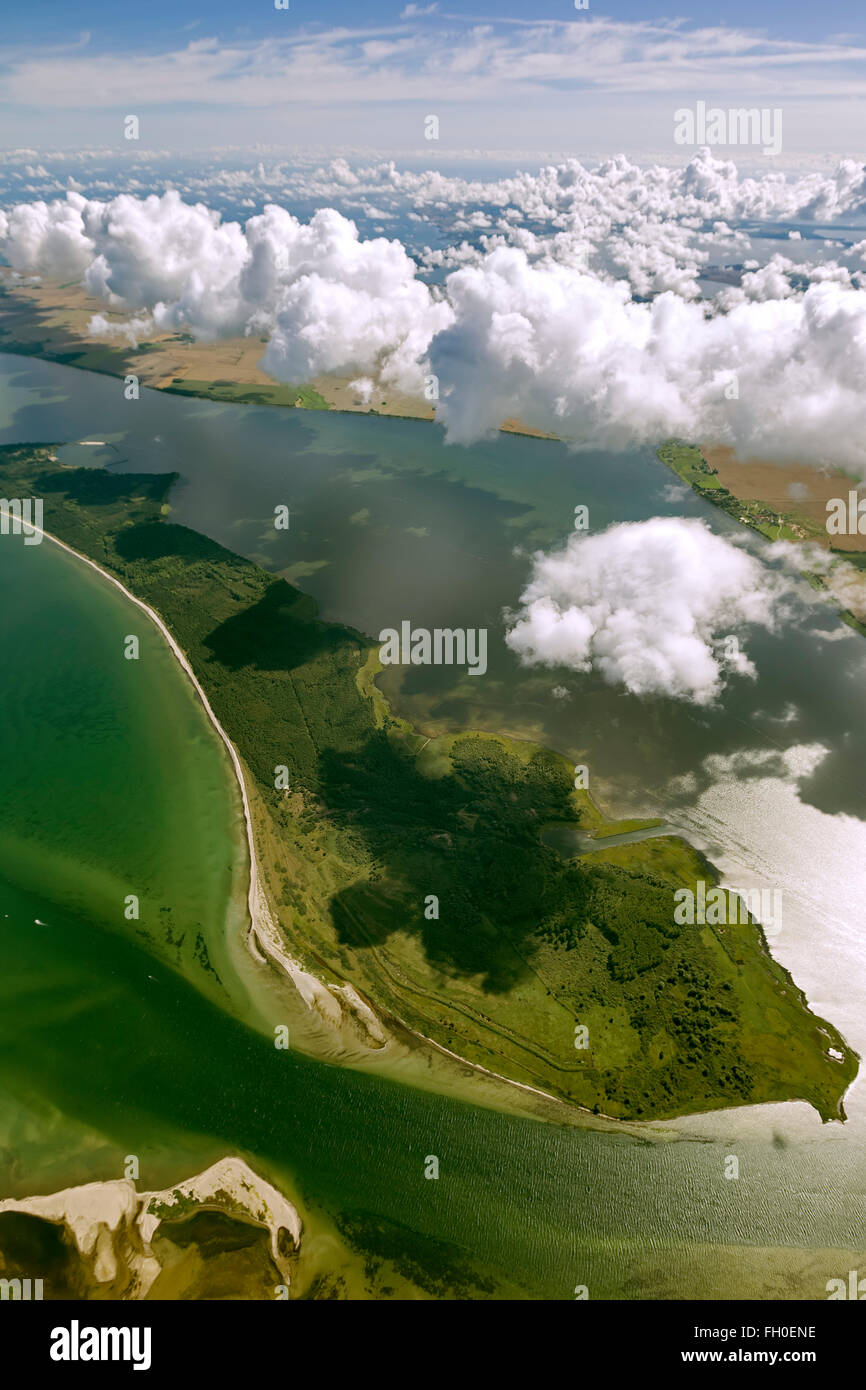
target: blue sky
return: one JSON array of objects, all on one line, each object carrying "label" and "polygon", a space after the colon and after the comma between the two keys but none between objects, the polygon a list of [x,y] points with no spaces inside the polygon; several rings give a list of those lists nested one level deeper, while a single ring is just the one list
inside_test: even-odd
[{"label": "blue sky", "polygon": [[[146,7],[120,4],[115,0],[89,0],[85,3],[71,3],[67,0],[41,0],[38,8],[5,6],[2,27],[5,41],[39,44],[73,41],[86,29],[94,46],[109,48],[121,42],[135,49],[149,49],[177,39],[194,26],[199,32],[230,38],[267,35],[288,17],[264,2],[240,5],[234,0],[211,0],[208,4],[179,3],[175,0],[148,0]],[[628,21],[677,17],[698,25],[741,26],[765,31],[768,35],[800,40],[821,38],[836,33],[866,35],[866,15],[854,0],[822,0],[821,4],[790,0],[684,0],[654,4],[649,0],[590,0],[590,12],[595,16]],[[292,23],[317,27],[394,24],[406,7],[405,0],[372,0],[360,5],[357,0],[289,0]],[[451,0],[438,5],[428,21],[436,25],[446,15],[495,23],[570,19],[574,12],[569,0],[497,0],[496,5]],[[419,0],[418,9],[427,9],[424,0]]]},{"label": "blue sky", "polygon": [[782,108],[787,159],[828,153],[861,156],[866,145],[866,19],[849,0],[802,3],[690,0],[671,10],[665,0],[590,0],[587,11],[575,11],[572,0],[499,0],[495,7],[452,0],[435,5],[337,0],[291,0],[289,11],[276,11],[271,0],[240,4],[217,0],[205,6],[152,0],[140,7],[99,0],[78,4],[43,0],[37,9],[6,6],[2,23],[4,54],[0,67],[0,142],[5,148],[121,147],[124,114],[139,116],[143,147],[175,149],[245,145],[366,147],[396,154],[425,147],[424,116],[439,118],[438,148],[664,155],[672,146],[673,110],[687,103]]}]

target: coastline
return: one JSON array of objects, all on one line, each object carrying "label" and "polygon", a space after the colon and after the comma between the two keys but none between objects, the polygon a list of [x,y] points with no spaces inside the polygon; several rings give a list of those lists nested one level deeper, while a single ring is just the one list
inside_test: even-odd
[{"label": "coastline", "polygon": [[[343,1018],[343,1008],[335,992],[343,995],[352,1015],[368,1036],[375,1037],[377,1029],[384,1042],[378,1042],[377,1051],[390,1039],[376,1010],[361,997],[350,983],[331,987],[307,970],[287,953],[277,932],[259,870],[254,838],[252,814],[242,764],[237,751],[219,721],[186,655],[157,611],[135,595],[114,575],[45,529],[34,525],[32,529],[105,578],[151,620],[165,640],[196,692],[209,719],[228,752],[241,795],[247,841],[250,879],[248,897],[249,927],[246,944],[251,956],[260,963],[268,959],[289,979],[307,1008],[317,1012],[325,1024],[338,1031]],[[655,1123],[619,1119],[564,1100],[529,1084],[514,1080],[459,1055],[399,1019],[394,1019],[402,1031],[466,1068],[506,1086],[535,1096],[557,1109],[557,1122],[562,1122],[564,1114],[577,1124],[577,1116],[590,1121],[603,1121],[617,1127],[642,1129]]]},{"label": "coastline", "polygon": [[[114,1297],[145,1300],[164,1269],[151,1246],[163,1219],[181,1221],[200,1212],[220,1212],[231,1219],[268,1230],[271,1257],[288,1291],[294,1259],[300,1248],[303,1226],[296,1206],[238,1156],[228,1155],[194,1176],[165,1189],[139,1191],[131,1178],[92,1182],[47,1194],[0,1200],[0,1214],[19,1213],[63,1227],[68,1233],[93,1289],[120,1281],[126,1286]],[[291,1242],[288,1255],[282,1251],[281,1233],[287,1232]]]},{"label": "coastline", "polygon": [[[682,445],[674,441],[665,441],[656,448],[656,457],[694,494],[717,508],[730,518],[770,543],[783,539],[793,546],[817,544],[814,535],[809,533],[809,527],[813,525],[805,516],[799,517],[789,508],[787,514],[758,499],[751,499],[729,489],[724,484],[704,486],[694,474],[695,470],[680,458],[673,458],[672,450],[677,450],[680,455],[689,451],[698,458],[708,477],[715,477],[718,471],[712,464],[709,456],[718,452],[721,446],[704,444]],[[846,605],[844,595],[835,591],[831,582],[832,576],[846,566],[851,571],[857,572],[853,557],[858,552],[835,549],[831,545],[825,550],[830,559],[828,568],[819,573],[809,565],[806,558],[799,571],[813,589],[821,593],[847,626],[860,635],[866,637],[866,624],[863,611],[859,614]],[[777,536],[773,536],[769,519],[771,512],[777,523]],[[866,604],[866,583],[859,594],[861,604]],[[782,537],[782,529],[788,529],[792,534]],[[767,465],[780,468],[784,465]]]},{"label": "coastline", "polygon": [[[141,389],[193,400],[201,400],[221,404],[258,407],[271,410],[347,416],[358,416],[409,421],[430,425],[437,424],[435,415],[369,407],[353,408],[326,402],[325,406],[300,405],[267,400],[228,399],[202,391],[184,390],[173,385],[142,381]],[[122,370],[114,370],[104,367],[66,360],[66,355],[27,351],[28,344],[20,343],[8,345],[0,341],[0,353],[12,356],[20,356],[98,376],[108,377],[122,382],[134,364]],[[548,442],[567,443],[563,437],[524,426],[518,421],[506,418],[497,429],[498,433]],[[256,383],[232,383],[242,389],[248,386],[249,394],[256,393]],[[81,339],[85,348],[106,346]],[[83,444],[97,441],[78,441]]]},{"label": "coastline", "polygon": [[[75,558],[88,566],[109,582],[150,619],[162,635],[197,694],[208,718],[229,754],[241,797],[247,841],[250,880],[247,900],[251,940],[289,976],[308,1008],[319,1002],[320,991],[333,999],[326,985],[305,970],[285,952],[275,935],[276,931],[261,880],[255,846],[252,817],[243,768],[237,751],[216,716],[205,692],[197,678],[186,655],[157,611],[135,595],[114,575],[46,530],[34,525],[33,529]],[[248,947],[255,958],[261,960],[249,940]]]}]

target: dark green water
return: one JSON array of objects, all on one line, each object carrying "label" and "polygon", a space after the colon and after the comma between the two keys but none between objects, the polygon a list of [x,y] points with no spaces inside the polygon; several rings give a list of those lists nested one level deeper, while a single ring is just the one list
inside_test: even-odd
[{"label": "dark green water", "polygon": [[[738,1114],[716,1117],[713,1140],[676,1138],[676,1127],[659,1128],[672,1142],[637,1142],[629,1137],[542,1125],[280,1051],[240,1019],[257,1017],[226,940],[231,886],[239,874],[237,807],[225,758],[174,660],[122,596],[49,544],[27,548],[4,537],[0,547],[0,645],[4,670],[0,724],[0,853],[0,1083],[0,1188],[18,1194],[120,1174],[123,1154],[138,1153],[146,1186],[177,1179],[223,1151],[240,1151],[318,1210],[372,1215],[453,1244],[534,1296],[569,1298],[576,1283],[587,1283],[592,1297],[822,1295],[827,1278],[846,1275],[850,1251],[863,1253],[866,1182],[861,1149],[790,1107],[766,1107],[753,1127]],[[8,437],[105,438],[113,382],[31,363],[16,369]],[[221,1009],[211,976],[187,977],[159,963],[115,912],[116,895],[141,891],[142,900],[202,926],[232,1005]],[[246,449],[255,455],[286,418],[277,412],[211,410],[200,403],[157,398],[146,407],[183,432],[199,475],[216,445],[247,422]],[[235,526],[224,498],[210,528],[243,534],[261,515],[239,496]],[[119,642],[128,631],[143,636],[141,662],[122,662]],[[141,451],[160,420],[140,416],[132,433]],[[514,505],[479,489],[503,526]],[[724,1181],[724,1159],[731,1151],[741,1158],[740,1181]],[[423,1180],[424,1157],[440,1156],[440,1182]],[[465,535],[458,552],[478,559]],[[150,466],[166,467],[154,442]]]},{"label": "dark green water", "polygon": [[[236,784],[201,706],[178,675],[176,661],[151,621],[94,571],[49,542],[26,548],[17,537],[5,536],[0,549],[4,652],[16,655],[5,667],[0,769],[0,875],[24,888],[38,884],[46,899],[121,930],[142,932],[142,940],[170,938],[169,958],[180,963],[191,955],[196,935],[212,944],[215,970],[228,980],[221,935],[229,900],[235,898],[238,920],[244,909],[246,865],[242,820]],[[124,659],[126,636],[139,638],[139,659]],[[138,898],[138,919],[132,922],[125,915],[130,894]]]}]

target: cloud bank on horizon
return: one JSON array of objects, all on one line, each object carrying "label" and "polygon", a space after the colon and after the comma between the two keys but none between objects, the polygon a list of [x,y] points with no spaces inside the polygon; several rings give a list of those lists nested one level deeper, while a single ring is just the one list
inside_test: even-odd
[{"label": "cloud bank on horizon", "polygon": [[[474,238],[411,258],[398,238],[361,238],[355,223],[333,207],[319,209],[306,223],[274,203],[242,224],[169,190],[161,195],[90,198],[73,189],[64,198],[18,203],[0,214],[0,247],[16,273],[80,281],[112,311],[94,316],[92,332],[134,341],[155,331],[184,329],[202,340],[253,333],[267,340],[261,365],[276,379],[297,384],[326,373],[355,375],[418,394],[431,374],[438,383],[437,415],[451,441],[467,443],[496,430],[507,415],[564,437],[578,448],[617,449],[670,437],[731,444],[739,455],[845,465],[866,474],[866,241],[811,239],[806,260],[796,235],[761,265],[742,223],[851,220],[866,210],[866,169],[844,160],[832,175],[739,177],[734,165],[702,151],[685,168],[640,168],[621,156],[588,169],[576,160],[485,184],[435,173],[400,171],[390,162],[354,170],[342,159],[306,177],[321,189],[367,197],[394,194],[407,206],[450,211],[455,226],[474,227]],[[709,259],[736,259],[740,272],[711,297],[699,278]],[[427,284],[424,274],[441,274],[441,284]]]}]

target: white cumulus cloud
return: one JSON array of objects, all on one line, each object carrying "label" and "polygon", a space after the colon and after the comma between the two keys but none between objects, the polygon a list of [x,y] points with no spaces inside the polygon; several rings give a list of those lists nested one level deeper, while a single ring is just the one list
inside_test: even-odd
[{"label": "white cumulus cloud", "polygon": [[[565,436],[580,447],[618,449],[671,437],[731,444],[740,456],[756,455],[775,460],[834,461],[866,472],[866,293],[833,281],[811,284],[803,295],[740,303],[724,314],[667,292],[648,303],[634,302],[625,282],[611,282],[554,262],[531,263],[522,249],[501,246],[479,263],[452,272],[446,284],[455,319],[431,344],[430,361],[440,383],[441,399],[437,414],[454,442],[469,442],[497,428],[509,414],[530,425]],[[736,375],[736,397],[728,388]]]},{"label": "white cumulus cloud", "polygon": [[663,695],[707,706],[718,698],[729,672],[752,677],[756,673],[735,634],[747,623],[773,629],[783,597],[790,593],[791,583],[737,546],[714,534],[701,520],[656,517],[644,522],[618,524],[597,535],[574,533],[561,551],[535,553],[531,577],[516,612],[507,613],[507,643],[524,664],[585,671],[598,670],[609,684],[621,684],[637,695]]},{"label": "white cumulus cloud", "polygon": [[[0,246],[15,273],[65,281],[78,279],[108,307],[91,319],[91,332],[133,343],[155,331],[185,330],[201,340],[246,335],[262,339],[262,367],[276,379],[298,385],[324,374],[343,374],[420,396],[426,374],[438,378],[437,418],[453,442],[470,443],[513,417],[580,447],[616,450],[675,437],[696,443],[730,444],[739,456],[847,467],[866,475],[866,283],[860,242],[831,259],[807,260],[764,250],[765,263],[741,259],[750,239],[725,220],[854,217],[866,204],[866,168],[844,160],[833,173],[740,177],[735,166],[701,150],[683,169],[641,168],[621,156],[587,169],[577,159],[488,182],[397,169],[393,161],[353,169],[343,157],[320,169],[246,171],[241,186],[285,198],[343,197],[384,216],[412,203],[430,214],[451,207],[451,232],[462,240],[417,253],[419,266],[399,239],[360,236],[356,223],[334,207],[321,208],[304,221],[272,200],[242,224],[171,189],[161,194],[88,198],[74,188],[56,200],[15,204],[0,214]],[[425,284],[425,269],[443,282]]]},{"label": "white cumulus cloud", "polygon": [[[266,339],[263,368],[279,380],[301,383],[323,372],[364,371],[405,390],[421,390],[424,375],[419,365],[432,337],[452,320],[450,306],[416,278],[416,265],[398,240],[360,238],[355,224],[334,209],[321,209],[306,224],[273,203],[241,226],[200,203],[186,204],[175,189],[143,199],[123,194],[103,203],[70,191],[65,199],[16,205],[0,222],[0,244],[14,270],[59,279],[80,278],[91,293],[118,309],[145,310],[158,330],[185,329],[202,340],[253,333]],[[107,331],[132,341],[141,335],[148,321],[140,315]],[[106,329],[107,319],[96,316],[92,330]]]}]

